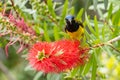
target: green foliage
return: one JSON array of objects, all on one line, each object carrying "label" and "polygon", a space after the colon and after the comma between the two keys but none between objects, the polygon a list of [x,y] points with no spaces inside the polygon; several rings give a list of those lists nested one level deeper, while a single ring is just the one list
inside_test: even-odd
[{"label": "green foliage", "polygon": [[108,0],[104,0],[104,5],[106,10],[108,5]]},{"label": "green foliage", "polygon": [[109,20],[112,14],[113,6],[111,3],[109,10],[108,11],[108,18],[107,16],[108,20]]},{"label": "green foliage", "polygon": [[46,41],[50,42],[50,40],[49,35],[47,31],[49,31],[47,29],[47,25],[45,21],[44,24],[44,37]]},{"label": "green foliage", "polygon": [[59,29],[61,29],[56,26],[54,26],[54,34],[53,32],[55,40],[59,40],[60,39],[59,30]]},{"label": "green foliage", "polygon": [[61,16],[60,25],[62,26],[64,20],[67,13],[68,4],[68,0],[66,0],[64,4],[64,5]]},{"label": "green foliage", "polygon": [[93,60],[92,63],[93,61],[92,66],[92,73],[91,80],[95,80],[96,78],[97,66],[97,62],[95,56],[96,52],[91,56],[93,56],[92,59]]},{"label": "green foliage", "polygon": [[47,0],[48,8],[48,9],[51,13],[54,18],[56,18],[56,15],[54,11],[52,0]]},{"label": "green foliage", "polygon": [[98,0],[93,0],[93,4],[96,11]]},{"label": "green foliage", "polygon": [[43,74],[43,72],[38,72],[35,76],[33,80],[39,80],[39,78],[41,78]]},{"label": "green foliage", "polygon": [[60,79],[61,75],[59,74],[55,74],[49,73],[47,76],[47,80],[61,80],[61,77]]},{"label": "green foliage", "polygon": [[76,19],[81,21],[82,23],[82,18],[81,20],[84,9],[82,8],[78,13],[76,17]]}]

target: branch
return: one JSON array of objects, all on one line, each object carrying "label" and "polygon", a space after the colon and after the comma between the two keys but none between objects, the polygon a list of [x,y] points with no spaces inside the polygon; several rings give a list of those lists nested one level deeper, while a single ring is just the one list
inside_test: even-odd
[{"label": "branch", "polygon": [[108,43],[112,43],[117,41],[120,40],[120,36],[118,36],[108,41]]},{"label": "branch", "polygon": [[59,26],[56,20],[54,20],[48,13],[48,18],[52,21],[58,26]]},{"label": "branch", "polygon": [[109,44],[110,47],[119,53],[120,53],[120,50],[116,49],[113,45]]},{"label": "branch", "polygon": [[[120,36],[118,36],[114,38],[105,43],[103,43],[97,44],[91,47],[87,48],[87,50],[88,50],[102,46],[108,45],[113,48],[110,44],[112,44],[112,43],[117,41],[120,40]],[[115,49],[117,52],[120,52],[119,50]]]}]

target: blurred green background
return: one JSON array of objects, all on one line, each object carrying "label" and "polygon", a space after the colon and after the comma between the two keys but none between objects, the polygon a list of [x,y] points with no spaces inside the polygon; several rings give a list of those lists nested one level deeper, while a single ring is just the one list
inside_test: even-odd
[{"label": "blurred green background", "polygon": [[[68,36],[64,31],[65,23],[64,19],[66,15],[70,14],[75,16],[79,21],[83,22],[83,23],[85,30],[85,38],[83,42],[83,44],[88,44],[92,46],[101,43],[105,43],[110,40],[120,35],[120,0],[0,0],[0,35],[1,34],[10,30],[12,30],[14,35],[14,39],[15,41],[16,37],[20,37],[22,41],[26,44],[30,44],[31,45],[39,41],[47,41],[49,42],[59,40],[63,38],[68,38]],[[56,74],[51,73],[45,74],[42,72],[38,72],[32,69],[28,62],[26,58],[28,52],[28,48],[26,46],[18,55],[17,52],[18,48],[19,50],[20,45],[19,41],[12,45],[10,45],[8,51],[9,55],[8,58],[5,54],[5,47],[10,40],[10,34],[6,34],[8,35],[0,36],[0,80],[120,80],[120,41],[117,41],[109,45],[106,45],[101,47],[95,48],[89,51],[90,57],[90,58],[86,64],[73,69],[71,71],[62,73]],[[10,13],[8,12],[12,11],[14,16],[18,19],[18,14],[20,18],[24,18],[25,22],[32,28],[33,28],[36,33],[36,38],[34,39],[33,36],[27,36],[23,33],[18,33],[16,28],[12,25],[3,19],[5,18],[6,20],[6,16],[2,16],[3,11],[5,13]],[[10,28],[7,27],[10,25]],[[32,40],[33,37],[34,40]]]}]

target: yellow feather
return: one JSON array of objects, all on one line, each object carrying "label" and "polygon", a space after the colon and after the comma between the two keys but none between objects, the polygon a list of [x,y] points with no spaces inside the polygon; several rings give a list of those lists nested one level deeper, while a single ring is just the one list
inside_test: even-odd
[{"label": "yellow feather", "polygon": [[84,31],[83,27],[79,26],[79,29],[77,31],[73,32],[71,32],[67,31],[67,33],[70,37],[72,39],[79,40],[83,37],[84,33]]}]

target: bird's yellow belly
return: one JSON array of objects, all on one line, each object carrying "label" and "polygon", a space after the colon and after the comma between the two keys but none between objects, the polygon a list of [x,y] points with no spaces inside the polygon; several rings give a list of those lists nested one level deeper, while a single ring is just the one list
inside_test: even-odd
[{"label": "bird's yellow belly", "polygon": [[67,30],[67,32],[71,39],[74,39],[79,40],[83,37],[84,31],[83,27],[79,27],[79,29],[77,31],[73,32],[68,32]]}]

